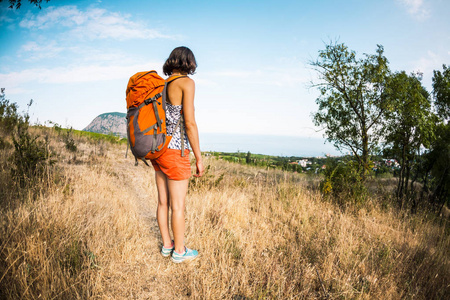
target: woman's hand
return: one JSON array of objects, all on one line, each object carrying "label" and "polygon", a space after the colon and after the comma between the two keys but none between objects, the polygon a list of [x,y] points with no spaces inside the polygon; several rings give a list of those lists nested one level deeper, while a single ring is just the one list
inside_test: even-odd
[{"label": "woman's hand", "polygon": [[196,167],[197,169],[196,174],[192,175],[195,177],[199,177],[203,176],[205,170],[204,169],[203,163],[201,159],[200,161],[196,161]]}]

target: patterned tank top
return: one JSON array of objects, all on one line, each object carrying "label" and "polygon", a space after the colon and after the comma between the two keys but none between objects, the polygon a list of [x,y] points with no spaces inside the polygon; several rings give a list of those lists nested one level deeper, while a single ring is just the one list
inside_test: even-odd
[{"label": "patterned tank top", "polygon": [[182,105],[172,105],[167,100],[166,105],[166,115],[167,135],[173,135],[168,147],[170,149],[177,149],[181,150],[181,126],[183,126],[184,132],[184,149],[189,149],[190,148],[185,128],[184,122],[179,125],[178,129],[174,132],[177,123],[181,116]]}]

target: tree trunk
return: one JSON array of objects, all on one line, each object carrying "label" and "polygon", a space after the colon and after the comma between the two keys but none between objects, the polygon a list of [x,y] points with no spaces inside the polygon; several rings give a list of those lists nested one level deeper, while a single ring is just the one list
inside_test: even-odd
[{"label": "tree trunk", "polygon": [[405,178],[404,193],[405,198],[407,202],[408,203],[409,203],[411,198],[409,197],[412,196],[408,192],[409,181],[411,168],[409,160],[408,160],[406,164],[406,174]]},{"label": "tree trunk", "polygon": [[[437,199],[439,204],[440,201],[442,201],[445,203],[446,198],[442,195],[445,194],[444,187],[444,180],[448,175],[450,168],[446,168],[446,169],[444,172],[444,173],[439,181],[439,182],[435,189],[431,198],[432,199],[432,203],[436,202]],[[440,199],[443,198],[445,199]]]},{"label": "tree trunk", "polygon": [[396,194],[397,198],[400,199],[400,196],[402,188],[402,183],[403,177],[402,175],[403,171],[403,167],[401,167],[399,173],[397,189]]},{"label": "tree trunk", "polygon": [[363,140],[362,138],[363,144],[363,149],[362,158],[363,168],[361,173],[362,175],[362,181],[364,182],[366,179],[366,175],[368,171],[369,159],[368,139],[368,137],[367,132],[363,132]]},{"label": "tree trunk", "polygon": [[406,169],[405,186],[404,194],[407,198],[408,196],[408,191],[409,181],[410,177],[411,169],[410,161],[408,160],[406,163]]},{"label": "tree trunk", "polygon": [[401,161],[401,167],[399,177],[399,183],[397,191],[397,195],[399,203],[401,208],[403,208],[403,200],[405,192],[404,193],[405,185],[405,179],[406,159],[406,148],[403,144],[402,148]]},{"label": "tree trunk", "polygon": [[426,171],[423,179],[423,185],[420,195],[420,197],[422,200],[426,191],[428,194],[428,175],[431,170],[431,169]]},{"label": "tree trunk", "polygon": [[420,168],[416,167],[416,171],[410,185],[410,190],[412,194],[412,205],[411,212],[415,214],[417,210],[418,202],[419,198],[415,195],[414,190],[414,184],[417,180],[419,175],[419,169]]}]

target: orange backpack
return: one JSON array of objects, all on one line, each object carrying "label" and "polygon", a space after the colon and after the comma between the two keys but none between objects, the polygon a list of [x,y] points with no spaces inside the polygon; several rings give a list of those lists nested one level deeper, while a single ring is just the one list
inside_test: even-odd
[{"label": "orange backpack", "polygon": [[[167,135],[166,126],[166,89],[168,84],[174,80],[184,76],[173,77],[167,82],[158,75],[156,71],[150,71],[148,72],[138,72],[130,78],[126,89],[127,113],[127,128],[128,144],[136,160],[136,165],[139,158],[147,165],[146,159],[156,159],[166,151],[172,137]],[[178,122],[177,127],[181,123]]]}]

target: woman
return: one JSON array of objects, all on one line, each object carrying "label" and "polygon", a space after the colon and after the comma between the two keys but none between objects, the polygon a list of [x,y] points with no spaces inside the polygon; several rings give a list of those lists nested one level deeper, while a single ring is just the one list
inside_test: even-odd
[{"label": "woman", "polygon": [[[203,176],[204,168],[200,151],[198,129],[195,119],[194,106],[195,82],[186,75],[194,74],[197,66],[195,58],[191,50],[186,47],[178,47],[173,50],[163,66],[163,73],[169,76],[167,81],[166,110],[167,132],[172,138],[166,152],[158,158],[152,161],[155,171],[155,175],[158,192],[158,198],[157,219],[163,242],[161,254],[166,257],[172,254],[172,261],[178,263],[198,257],[198,252],[184,246],[185,219],[184,220],[185,201],[191,170],[189,158],[189,143],[196,159],[196,177]],[[169,226],[169,206],[172,211],[172,227],[174,240],[170,239]],[[184,119],[184,123],[177,124],[182,115]],[[182,145],[185,144],[184,156],[181,155]]]}]

